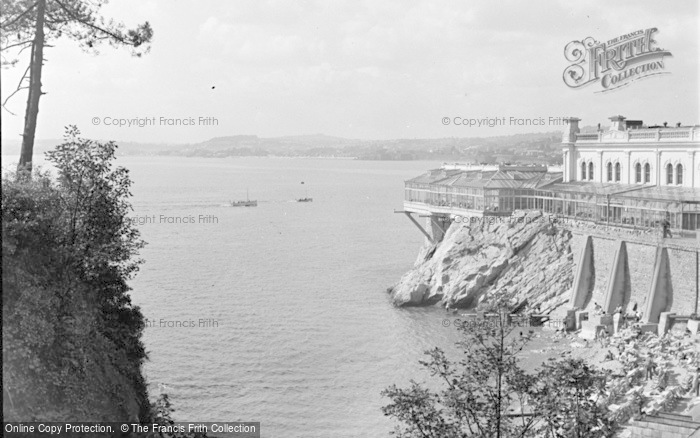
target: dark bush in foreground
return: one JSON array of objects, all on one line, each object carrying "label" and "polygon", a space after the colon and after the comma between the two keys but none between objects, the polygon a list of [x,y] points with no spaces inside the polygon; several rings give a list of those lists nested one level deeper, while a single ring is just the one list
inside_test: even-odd
[{"label": "dark bush in foreground", "polygon": [[49,421],[150,420],[151,413],[141,366],[147,355],[140,339],[144,324],[141,311],[131,304],[127,281],[138,269],[139,261],[135,258],[143,243],[128,220],[130,180],[126,169],[113,166],[116,145],[81,139],[76,128],[68,128],[64,142],[46,156],[58,171],[58,178],[39,173],[30,178],[5,175],[2,182],[3,328],[3,410],[5,421]]},{"label": "dark bush in foreground", "polygon": [[450,361],[439,347],[426,353],[430,360],[421,362],[435,379],[429,382],[429,388],[414,381],[408,388],[389,387],[381,393],[392,401],[382,409],[384,414],[400,421],[393,434],[405,438],[461,438],[468,437],[491,438],[538,437],[605,438],[613,435],[616,426],[606,404],[605,389],[606,375],[580,360],[563,359],[546,363],[534,374],[529,374],[519,367],[518,356],[531,337],[508,323],[506,314],[500,312],[497,319],[478,324],[464,324],[459,327],[464,335],[464,341],[460,343],[465,357],[459,362]]}]

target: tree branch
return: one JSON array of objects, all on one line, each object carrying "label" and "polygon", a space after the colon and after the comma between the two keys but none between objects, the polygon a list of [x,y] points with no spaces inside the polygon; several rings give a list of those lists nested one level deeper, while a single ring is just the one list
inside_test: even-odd
[{"label": "tree branch", "polygon": [[24,41],[12,44],[2,48],[0,48],[0,51],[4,51],[9,49],[15,47],[19,46],[33,43],[33,40],[26,40],[28,41]]},{"label": "tree branch", "polygon": [[16,115],[16,114],[7,109],[6,106],[8,100],[18,92],[23,89],[27,89],[30,87],[26,86],[22,86],[22,82],[26,79],[27,74],[30,69],[30,66],[28,66],[21,78],[17,86],[16,90],[5,99],[1,106],[12,115]]},{"label": "tree branch", "polygon": [[95,30],[99,31],[120,42],[129,45],[135,45],[125,39],[123,35],[116,34],[93,24],[85,21],[79,17],[72,11],[66,7],[63,3],[58,0],[54,0],[59,6],[77,21],[77,22]]},{"label": "tree branch", "polygon": [[6,106],[7,100],[13,96],[18,92],[24,89],[28,89],[30,87],[26,86],[24,87],[20,87],[18,88],[3,102],[2,107],[4,109],[9,113],[14,116],[16,116],[16,114],[9,110]]},{"label": "tree branch", "polygon": [[0,27],[6,28],[8,26],[12,25],[26,14],[28,13],[37,6],[38,2],[38,0],[35,3],[26,10],[16,17],[10,21],[8,22],[9,19],[4,22],[0,23]]},{"label": "tree branch", "polygon": [[27,45],[22,48],[21,48],[17,54],[17,56],[21,55],[22,52],[28,48],[30,48],[33,46],[31,45]]}]

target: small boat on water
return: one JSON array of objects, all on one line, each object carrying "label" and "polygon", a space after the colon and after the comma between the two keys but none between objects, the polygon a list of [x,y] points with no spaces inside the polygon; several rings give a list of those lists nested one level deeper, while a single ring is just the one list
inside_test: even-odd
[{"label": "small boat on water", "polygon": [[[306,190],[305,197],[296,199],[296,202],[312,202],[313,200],[312,198],[308,196],[308,187]],[[303,180],[301,183],[302,185],[305,184]]]},{"label": "small boat on water", "polygon": [[244,201],[230,201],[230,206],[233,207],[257,207],[258,203],[257,200],[251,200],[249,199],[248,190],[246,192],[246,198],[248,198]]},{"label": "small boat on water", "polygon": [[231,207],[257,207],[257,200],[248,200],[244,201],[231,201],[230,204]]}]

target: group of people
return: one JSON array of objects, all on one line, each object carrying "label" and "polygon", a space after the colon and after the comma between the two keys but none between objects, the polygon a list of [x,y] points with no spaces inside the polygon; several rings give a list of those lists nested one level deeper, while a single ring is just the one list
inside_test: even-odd
[{"label": "group of people", "polygon": [[[635,322],[639,322],[642,318],[642,314],[637,310],[637,304],[635,303],[632,310],[632,314],[627,314],[624,319],[627,320],[631,319]],[[606,315],[606,311],[596,302],[594,302],[594,308],[593,313],[596,315]],[[623,310],[621,304],[613,311],[613,315],[618,314],[622,315]]]}]

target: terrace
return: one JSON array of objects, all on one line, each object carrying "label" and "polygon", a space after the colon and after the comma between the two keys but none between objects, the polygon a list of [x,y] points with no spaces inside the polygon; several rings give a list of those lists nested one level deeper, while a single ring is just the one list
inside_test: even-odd
[{"label": "terrace", "polygon": [[556,181],[561,181],[561,173],[548,173],[546,166],[499,166],[494,170],[437,169],[405,182],[405,194],[404,207],[406,211],[424,214],[499,215],[507,215],[518,209],[535,208],[542,203],[535,199],[535,189]]},{"label": "terrace", "polygon": [[691,127],[673,127],[628,129],[625,131],[600,131],[593,133],[579,133],[575,134],[576,143],[604,143],[667,142],[671,143],[676,142],[700,141],[700,127],[696,126]]},{"label": "terrace", "polygon": [[509,215],[516,210],[538,210],[572,220],[643,231],[660,229],[663,220],[668,220],[673,231],[687,237],[694,237],[700,226],[700,193],[697,189],[675,186],[653,186],[638,184],[631,185],[615,183],[578,182],[562,183],[561,173],[548,173],[545,167],[530,167],[501,166],[493,170],[479,170],[437,169],[405,182],[404,209],[406,213],[416,213],[426,216],[494,216]]}]

